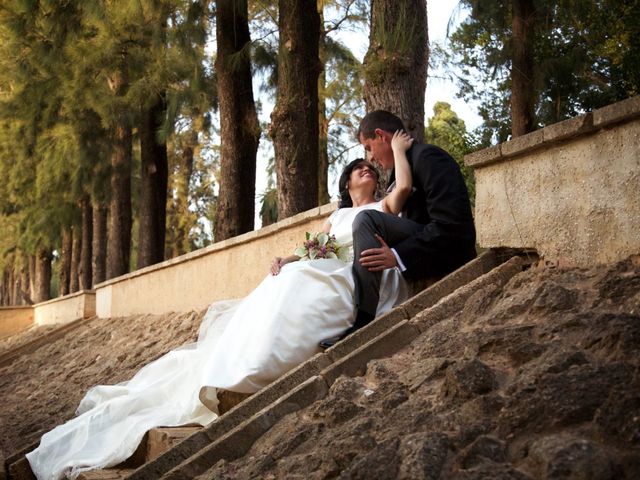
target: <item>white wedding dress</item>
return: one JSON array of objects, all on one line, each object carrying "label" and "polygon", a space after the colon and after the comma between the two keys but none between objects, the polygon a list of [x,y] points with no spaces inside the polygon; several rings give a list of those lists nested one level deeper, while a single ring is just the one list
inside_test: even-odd
[{"label": "white wedding dress", "polygon": [[[81,402],[75,418],[45,434],[38,447],[26,456],[37,479],[57,480],[66,476],[73,479],[82,472],[116,465],[131,456],[147,431],[154,427],[193,424],[206,425],[217,418],[217,413],[204,406],[203,401],[211,408],[216,408],[215,388],[247,393],[256,392],[319,351],[318,341],[343,333],[352,323],[354,316],[354,286],[351,265],[334,258],[296,262],[285,265],[278,276],[267,276],[255,290],[242,300],[216,302],[209,308],[201,326],[197,342],[172,351],[144,367],[130,380],[117,385],[92,387]],[[406,298],[406,286],[398,269],[384,271],[378,314],[384,313]],[[352,246],[351,226],[356,214],[365,209],[382,209],[378,202],[360,207],[339,209],[330,216],[331,232],[341,244]]]}]

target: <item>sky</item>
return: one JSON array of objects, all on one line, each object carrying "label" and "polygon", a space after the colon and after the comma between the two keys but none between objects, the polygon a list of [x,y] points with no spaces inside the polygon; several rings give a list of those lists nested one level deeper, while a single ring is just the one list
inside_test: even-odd
[{"label": "sky", "polygon": [[[429,70],[426,93],[425,110],[426,119],[433,115],[433,107],[436,102],[443,101],[451,104],[452,108],[465,122],[468,132],[480,125],[481,120],[477,113],[477,106],[456,97],[457,85],[453,82],[445,79],[441,72],[437,70]],[[447,27],[453,14],[451,32],[465,18],[466,13],[458,9],[458,0],[427,0],[427,5],[429,40],[431,44],[445,42]],[[256,186],[256,228],[259,228],[260,222],[259,218],[260,198],[267,186],[267,179],[265,171],[268,157],[273,155],[272,150],[264,148],[268,142],[263,140],[258,155]],[[340,37],[344,43],[351,46],[354,53],[362,61],[368,47],[368,32],[355,33],[351,32]],[[260,120],[269,121],[269,116],[272,108],[265,99],[261,99],[263,103],[263,111]],[[329,177],[329,193],[333,199],[337,196],[336,178]],[[350,151],[349,160],[363,156],[363,152],[357,148]]]}]

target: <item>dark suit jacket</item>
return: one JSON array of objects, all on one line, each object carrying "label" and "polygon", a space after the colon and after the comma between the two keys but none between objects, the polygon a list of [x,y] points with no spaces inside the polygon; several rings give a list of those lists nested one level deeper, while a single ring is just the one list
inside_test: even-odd
[{"label": "dark suit jacket", "polygon": [[413,176],[413,192],[407,201],[403,210],[403,216],[424,225],[423,229],[415,235],[393,246],[407,268],[405,275],[409,277],[442,276],[456,269],[476,256],[475,243],[475,231],[468,192],[458,164],[446,151],[434,145],[426,144],[414,144],[407,153]]}]

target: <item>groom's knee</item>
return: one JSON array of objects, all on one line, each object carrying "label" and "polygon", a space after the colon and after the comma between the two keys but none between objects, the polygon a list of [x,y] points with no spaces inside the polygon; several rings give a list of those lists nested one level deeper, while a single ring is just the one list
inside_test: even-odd
[{"label": "groom's knee", "polygon": [[382,213],[376,210],[364,210],[356,215],[352,225],[353,231],[354,233],[362,231],[369,231],[376,228],[377,220],[378,215]]}]

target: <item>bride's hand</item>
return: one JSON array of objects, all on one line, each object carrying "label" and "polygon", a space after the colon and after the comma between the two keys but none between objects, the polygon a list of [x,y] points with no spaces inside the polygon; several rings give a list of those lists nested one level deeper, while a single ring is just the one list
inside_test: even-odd
[{"label": "bride's hand", "polygon": [[286,263],[282,257],[275,257],[272,262],[271,264],[270,271],[271,275],[278,275],[283,265]]},{"label": "bride's hand", "polygon": [[413,138],[409,134],[401,130],[397,130],[394,134],[392,138],[391,145],[393,151],[403,153],[407,151],[411,146],[413,142]]}]

